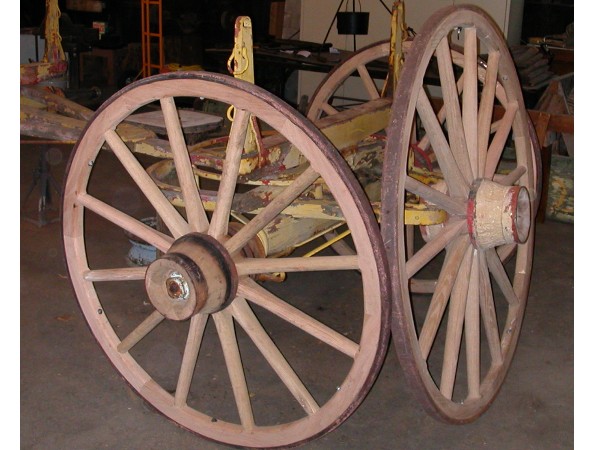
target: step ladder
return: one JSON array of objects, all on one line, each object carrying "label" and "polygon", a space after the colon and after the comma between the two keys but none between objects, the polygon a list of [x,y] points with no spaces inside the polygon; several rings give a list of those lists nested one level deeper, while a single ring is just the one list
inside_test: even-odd
[{"label": "step ladder", "polygon": [[[141,19],[142,41],[142,77],[147,77],[159,73],[163,70],[164,64],[162,17],[162,0],[141,0]],[[158,61],[156,61],[156,49],[158,49]]]}]

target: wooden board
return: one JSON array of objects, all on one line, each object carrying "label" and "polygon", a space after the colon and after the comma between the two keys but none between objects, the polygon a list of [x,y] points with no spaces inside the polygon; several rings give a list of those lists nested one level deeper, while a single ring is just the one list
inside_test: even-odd
[{"label": "wooden board", "polygon": [[[201,133],[213,130],[222,125],[223,119],[222,117],[197,111],[179,109],[178,113],[184,133],[189,134]],[[166,134],[166,127],[164,117],[162,111],[152,111],[131,115],[127,120],[127,122],[141,126],[151,130],[158,134]]]}]

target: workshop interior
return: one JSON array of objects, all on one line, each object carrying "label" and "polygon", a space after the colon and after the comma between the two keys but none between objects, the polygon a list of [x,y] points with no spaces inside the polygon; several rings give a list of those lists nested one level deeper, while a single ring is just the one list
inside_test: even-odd
[{"label": "workshop interior", "polygon": [[60,449],[291,448],[332,449],[463,448],[574,448],[574,0],[22,0],[20,11],[20,447]]}]

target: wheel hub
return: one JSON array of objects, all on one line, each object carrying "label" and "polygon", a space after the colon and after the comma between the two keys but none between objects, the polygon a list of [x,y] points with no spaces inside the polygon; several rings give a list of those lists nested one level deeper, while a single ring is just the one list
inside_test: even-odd
[{"label": "wheel hub", "polygon": [[470,191],[467,209],[467,221],[470,237],[474,246],[480,249],[486,249],[506,244],[520,244],[527,240],[531,223],[531,202],[527,189],[522,186],[505,186],[489,180],[480,179],[475,181]]},{"label": "wheel hub", "polygon": [[234,263],[226,249],[215,238],[198,233],[191,233],[176,240],[166,254],[155,260],[147,269],[145,280],[146,290],[151,302],[160,313],[171,320],[184,320],[198,313],[213,313],[226,307],[233,299],[237,290],[237,272]]}]

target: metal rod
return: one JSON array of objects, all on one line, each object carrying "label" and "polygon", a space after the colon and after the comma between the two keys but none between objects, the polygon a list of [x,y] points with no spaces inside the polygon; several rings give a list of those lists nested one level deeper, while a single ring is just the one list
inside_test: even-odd
[{"label": "metal rod", "polygon": [[392,12],[383,1],[384,0],[379,0],[379,1],[390,14],[392,14]]},{"label": "metal rod", "polygon": [[337,15],[337,14],[340,10],[344,1],[345,0],[341,0],[331,22],[328,30],[322,44],[321,49],[319,49],[319,53],[320,53],[322,48],[325,44],[333,25],[336,19]]}]

